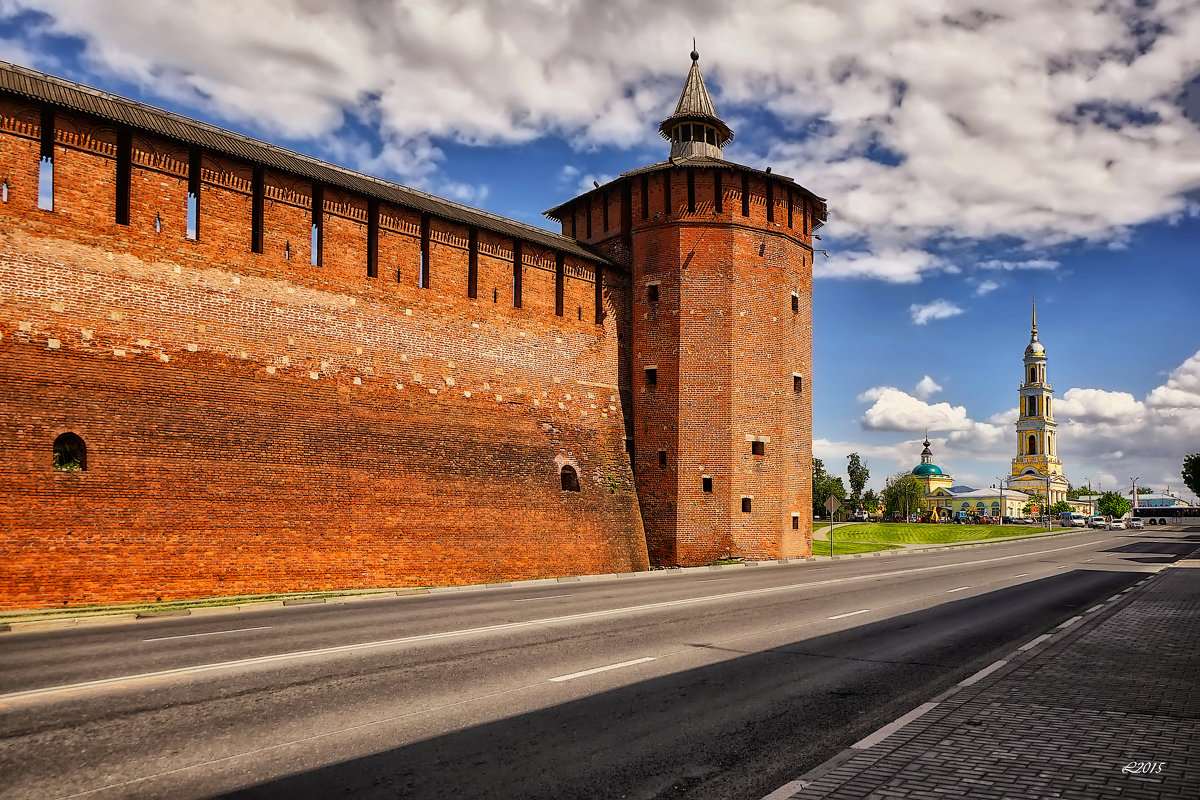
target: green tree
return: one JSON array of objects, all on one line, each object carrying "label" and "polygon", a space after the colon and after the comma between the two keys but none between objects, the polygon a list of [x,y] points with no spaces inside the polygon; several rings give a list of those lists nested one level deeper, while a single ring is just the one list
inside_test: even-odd
[{"label": "green tree", "polygon": [[1023,514],[1027,516],[1032,514],[1035,507],[1040,509],[1044,512],[1045,496],[1036,492],[1029,494],[1029,498],[1022,508]]},{"label": "green tree", "polygon": [[1110,491],[1100,495],[1096,502],[1096,513],[1102,515],[1114,517],[1123,517],[1131,508],[1131,502],[1118,493]]},{"label": "green tree", "polygon": [[1071,512],[1075,509],[1065,500],[1061,500],[1050,506],[1049,510],[1050,514],[1055,515],[1068,512]]},{"label": "green tree", "polygon": [[901,472],[891,476],[882,492],[882,498],[889,516],[897,512],[905,515],[923,512],[924,486],[917,477],[909,472]]},{"label": "green tree", "polygon": [[864,494],[862,500],[862,506],[868,513],[873,514],[877,513],[878,506],[880,501],[879,495],[872,489],[868,489]]},{"label": "green tree", "polygon": [[848,456],[848,467],[847,471],[851,492],[851,501],[854,506],[859,506],[864,488],[869,478],[869,470],[856,451]]},{"label": "green tree", "polygon": [[1194,453],[1186,456],[1183,460],[1181,474],[1185,484],[1191,491],[1194,495],[1200,495],[1200,453]]},{"label": "green tree", "polygon": [[844,501],[846,497],[846,491],[841,478],[836,476],[831,476],[824,470],[822,459],[812,458],[812,489],[813,511],[814,517],[823,517],[828,514],[823,505],[830,495],[836,496],[840,501]]}]

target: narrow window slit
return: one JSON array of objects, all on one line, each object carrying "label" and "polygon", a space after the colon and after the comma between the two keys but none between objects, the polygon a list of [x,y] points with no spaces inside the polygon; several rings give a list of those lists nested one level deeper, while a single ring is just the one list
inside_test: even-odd
[{"label": "narrow window slit", "polygon": [[188,188],[186,215],[186,237],[191,240],[198,240],[198,224],[201,177],[201,155],[199,150],[190,150],[189,155]]},{"label": "narrow window slit", "polygon": [[38,181],[38,192],[37,205],[40,210],[54,211],[54,167],[53,163],[54,153],[54,112],[49,109],[43,109],[41,113],[41,142]]}]

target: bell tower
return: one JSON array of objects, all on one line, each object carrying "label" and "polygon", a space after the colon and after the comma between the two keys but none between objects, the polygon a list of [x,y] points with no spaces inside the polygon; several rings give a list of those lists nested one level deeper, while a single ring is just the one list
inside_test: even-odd
[{"label": "bell tower", "polygon": [[1048,506],[1065,499],[1069,484],[1063,473],[1061,460],[1057,457],[1056,424],[1053,415],[1053,390],[1046,373],[1047,358],[1045,348],[1039,341],[1036,316],[1036,301],[1032,308],[1031,338],[1024,354],[1023,378],[1019,388],[1019,416],[1016,424],[1017,444],[1017,455],[1012,461],[1010,487],[1029,493],[1038,493],[1048,497]]},{"label": "bell tower", "polygon": [[659,124],[659,133],[671,143],[667,160],[631,171],[546,213],[569,234],[628,267],[628,386],[622,395],[631,410],[631,457],[651,563],[658,566],[706,564],[723,557],[776,558],[811,554],[812,235],[826,219],[826,202],[787,176],[725,161],[723,151],[735,134],[715,111],[693,50],[690,68],[674,112]]}]

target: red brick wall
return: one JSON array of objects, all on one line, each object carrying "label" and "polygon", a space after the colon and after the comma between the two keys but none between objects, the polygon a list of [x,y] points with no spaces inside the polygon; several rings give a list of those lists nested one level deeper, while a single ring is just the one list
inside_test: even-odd
[{"label": "red brick wall", "polygon": [[[584,236],[583,216],[589,208],[593,221],[590,243],[615,258],[626,236],[632,237],[631,374],[636,481],[652,564],[704,564],[727,555],[764,558],[811,555],[811,221],[800,192],[783,179],[769,178],[733,166],[723,169],[693,169],[690,207],[686,167],[628,177],[632,230],[619,229],[619,209],[610,209],[610,229],[597,225],[604,196],[620,198],[620,184],[581,197],[574,210],[576,229]],[[645,368],[657,366],[657,387],[646,386]],[[748,215],[743,215],[743,174],[748,175]],[[648,287],[658,282],[659,301],[649,302]],[[752,454],[753,439],[763,441],[763,456]],[[802,375],[803,391],[794,392],[793,374]],[[751,513],[742,513],[742,497],[751,497]],[[703,477],[712,477],[712,493],[703,492]],[[721,187],[720,212],[716,202],[717,173]],[[792,513],[799,514],[799,529],[792,529]],[[798,295],[798,311],[792,311],[792,292]],[[659,450],[666,451],[666,465],[660,465]],[[788,199],[793,203],[789,228]]]},{"label": "red brick wall", "polygon": [[[417,288],[421,214],[381,203],[378,276],[366,277],[366,199],[325,187],[323,265],[309,264],[312,187],[304,180],[267,171],[263,254],[250,253],[252,165],[205,154],[198,240],[186,239],[187,149],[135,134],[129,226],[114,223],[115,130],[60,112],[56,126],[55,212],[36,209],[39,112],[28,105],[0,99],[0,177],[9,183],[9,201],[0,208],[0,498],[5,559],[0,559],[0,607],[32,606],[272,591],[461,583],[646,568],[646,546],[625,446],[621,326],[628,324],[628,275],[610,269],[604,277],[606,303],[618,312],[595,324],[594,262],[565,257],[564,316],[554,315],[554,253],[523,246],[523,307],[512,304],[512,240],[479,230],[479,298],[467,298],[468,229],[450,220],[430,220],[430,288]],[[67,430],[81,435],[88,444],[88,470],[56,473],[50,461],[53,438]],[[579,469],[581,493],[561,492],[558,471],[565,462]]]}]

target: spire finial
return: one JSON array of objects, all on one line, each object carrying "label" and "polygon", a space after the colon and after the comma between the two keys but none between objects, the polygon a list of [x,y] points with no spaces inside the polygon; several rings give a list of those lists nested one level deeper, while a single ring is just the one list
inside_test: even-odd
[{"label": "spire finial", "polygon": [[1032,324],[1031,333],[1036,336],[1037,331],[1036,318],[1036,295],[1031,295],[1032,303]]},{"label": "spire finial", "polygon": [[[671,143],[670,159],[706,158],[716,160],[722,160],[721,149],[733,139],[733,131],[717,115],[699,67],[699,53],[694,48],[690,55],[692,62],[674,113],[659,124],[660,135]],[[697,44],[693,38],[693,48]]]}]

